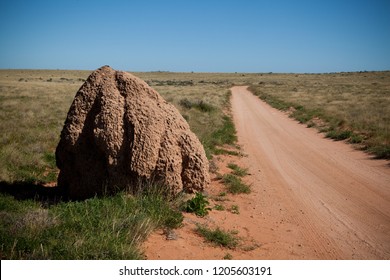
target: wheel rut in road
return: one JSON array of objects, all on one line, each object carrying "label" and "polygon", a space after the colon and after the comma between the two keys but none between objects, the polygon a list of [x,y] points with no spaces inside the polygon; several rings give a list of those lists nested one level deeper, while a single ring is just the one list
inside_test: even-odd
[{"label": "wheel rut in road", "polygon": [[[259,228],[272,228],[278,233],[267,235],[269,240],[263,239],[264,246],[269,244],[270,252],[275,246],[274,254],[270,253],[270,258],[283,258],[283,245],[293,248],[297,244],[305,249],[300,252],[310,258],[331,259],[390,259],[390,169],[386,161],[372,159],[365,153],[355,150],[344,142],[331,141],[315,130],[308,128],[289,118],[285,113],[272,108],[253,94],[244,86],[232,87],[232,111],[240,145],[247,156],[245,160],[253,176],[253,189],[257,189],[257,204],[270,217],[259,222]],[[274,229],[275,223],[279,223],[278,229]]]}]

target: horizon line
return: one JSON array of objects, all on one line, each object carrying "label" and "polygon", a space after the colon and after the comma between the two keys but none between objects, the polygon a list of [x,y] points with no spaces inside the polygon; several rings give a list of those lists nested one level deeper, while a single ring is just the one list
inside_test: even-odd
[{"label": "horizon line", "polygon": [[[160,70],[131,70],[115,69],[121,71],[137,73],[178,73],[199,74],[216,73],[216,74],[220,73],[229,74],[324,74],[347,73],[358,73],[381,72],[389,72],[390,68],[387,70],[353,70],[335,71],[313,72],[308,71],[306,72],[293,72],[285,71],[287,72],[280,71],[282,72],[268,71],[251,71],[247,72],[235,71],[182,71]],[[102,67],[94,69],[76,69],[54,68],[4,68],[0,67],[0,71],[8,71],[6,70],[13,71],[90,71],[92,72]]]}]

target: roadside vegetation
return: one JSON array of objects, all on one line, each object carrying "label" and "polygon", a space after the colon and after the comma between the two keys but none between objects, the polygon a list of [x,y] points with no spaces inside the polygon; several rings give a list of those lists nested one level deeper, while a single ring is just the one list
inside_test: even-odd
[{"label": "roadside vegetation", "polygon": [[207,226],[201,225],[197,225],[197,227],[196,232],[206,239],[207,241],[212,243],[215,245],[225,247],[231,249],[235,248],[238,244],[239,240],[237,236],[238,232],[232,231],[226,231],[219,228],[213,229],[208,228]]},{"label": "roadside vegetation", "polygon": [[243,182],[242,177],[244,177],[248,175],[248,170],[247,168],[243,168],[234,163],[230,163],[226,166],[232,171],[229,173],[221,175],[219,174],[218,176],[221,181],[225,185],[227,193],[236,194],[249,194],[251,191],[251,187],[245,183]]},{"label": "roadside vegetation", "polygon": [[[56,167],[54,154],[66,115],[75,94],[91,71],[2,70],[0,74],[0,172],[0,259],[144,259],[139,248],[149,233],[158,228],[175,228],[180,226],[183,218],[183,202],[180,197],[171,197],[166,193],[157,191],[152,185],[140,187],[151,191],[134,193],[123,192],[111,197],[97,197],[83,201],[62,201],[60,195],[55,193],[55,188],[49,188],[44,186],[55,186],[58,171]],[[174,104],[180,111],[204,145],[209,159],[218,151],[218,145],[231,144],[236,140],[234,126],[228,112],[230,83],[224,78],[206,74],[197,75],[164,73],[135,73],[153,87],[168,101]],[[187,202],[187,211],[193,211],[200,216],[206,215],[211,209],[207,207],[208,200],[198,193],[192,202]],[[186,76],[191,75],[192,82]]]},{"label": "roadside vegetation", "polygon": [[239,166],[238,165],[233,163],[229,163],[228,165],[228,169],[229,167],[232,171],[232,174],[239,177],[244,177],[244,176],[248,175],[248,170],[247,168],[243,168]]},{"label": "roadside vegetation", "polygon": [[255,94],[275,108],[288,112],[291,117],[310,127],[315,127],[327,137],[337,141],[345,140],[359,148],[368,152],[380,159],[390,159],[390,72],[361,72],[352,73],[281,75],[270,75],[253,84],[249,89]]},{"label": "roadside vegetation", "polygon": [[[83,201],[62,201],[60,197],[55,195],[55,188],[46,187],[55,185],[58,172],[56,167],[54,153],[66,115],[75,94],[92,71],[0,70],[0,259],[144,259],[140,246],[151,231],[160,228],[174,229],[180,226],[183,218],[181,211],[191,211],[200,216],[205,216],[210,210],[207,198],[198,193],[192,201],[183,202],[181,197],[173,197],[166,193],[163,188],[151,185],[140,189],[150,189],[131,194],[124,192],[111,197],[97,197]],[[299,121],[322,131],[329,137],[338,140],[344,139],[374,154],[379,158],[389,158],[390,128],[390,72],[329,74],[324,75],[262,74],[245,74],[148,72],[150,73],[134,73],[154,88],[169,102],[175,105],[203,144],[209,159],[218,154],[229,154],[238,155],[237,151],[228,148],[236,142],[235,128],[229,111],[230,88],[233,84],[242,85],[251,85],[250,90],[277,108],[287,111]],[[226,193],[249,193],[251,188],[242,181],[248,170],[229,163],[231,173],[220,176],[227,189],[213,200],[222,202],[226,199]],[[234,234],[199,226],[198,232],[222,246],[234,247],[237,241]],[[217,204],[213,209],[239,214],[239,207],[234,205],[227,209],[223,204]]]},{"label": "roadside vegetation", "polygon": [[193,198],[186,201],[183,208],[186,212],[190,213],[194,213],[198,216],[203,217],[207,215],[212,209],[208,207],[210,203],[209,202],[206,196],[201,193],[196,193],[194,197]]},{"label": "roadside vegetation", "polygon": [[244,183],[241,178],[233,174],[226,174],[222,176],[222,181],[225,185],[227,189],[228,192],[232,194],[242,194],[240,193],[248,194],[252,191],[251,190],[250,186]]}]

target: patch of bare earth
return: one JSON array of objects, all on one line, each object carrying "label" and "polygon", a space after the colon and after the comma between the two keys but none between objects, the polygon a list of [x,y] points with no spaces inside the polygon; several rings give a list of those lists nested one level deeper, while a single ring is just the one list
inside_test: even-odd
[{"label": "patch of bare earth", "polygon": [[[225,166],[232,161],[240,166],[249,168],[249,175],[242,180],[251,185],[251,194],[234,195],[228,194],[224,202],[218,201],[218,194],[225,189],[216,175],[212,175],[212,183],[209,193],[213,204],[223,204],[227,210],[232,204],[239,207],[239,214],[235,214],[228,210],[220,211],[214,210],[205,218],[199,218],[191,214],[185,214],[184,226],[177,230],[176,240],[168,240],[163,232],[154,233],[145,244],[145,254],[148,259],[222,259],[229,254],[233,259],[390,259],[390,169],[387,161],[373,160],[365,153],[354,150],[350,145],[325,139],[323,135],[292,120],[284,113],[272,108],[247,91],[246,87],[233,87],[232,109],[239,140],[242,150],[248,156],[218,156],[216,162],[219,173],[224,174],[232,171]],[[228,230],[236,230],[241,241],[236,249],[228,249],[212,245],[195,233],[196,223],[207,224],[211,227],[218,227]]]},{"label": "patch of bare earth", "polygon": [[[245,168],[245,156],[219,155],[214,157],[213,162],[216,166],[217,172],[211,174],[211,185],[206,194],[210,203],[209,207],[213,209],[206,217],[198,217],[194,214],[190,213],[184,213],[184,222],[181,228],[174,230],[174,239],[163,230],[158,231],[152,234],[144,244],[144,249],[147,259],[184,259],[188,260],[195,259],[222,259],[226,258],[241,259],[256,259],[262,249],[261,238],[258,238],[261,232],[254,234],[257,230],[255,224],[257,224],[254,212],[256,208],[255,196],[256,190],[249,194],[232,194],[228,193],[219,176],[233,172],[226,166],[230,163],[234,163]],[[234,231],[239,240],[237,247],[232,249],[227,248],[215,245],[207,241],[196,232],[197,224],[205,225],[211,229],[220,228],[226,231]],[[242,180],[249,184],[254,182],[250,179],[251,175],[247,175]],[[215,210],[216,204],[224,210]],[[234,150],[231,146],[229,150]]]}]

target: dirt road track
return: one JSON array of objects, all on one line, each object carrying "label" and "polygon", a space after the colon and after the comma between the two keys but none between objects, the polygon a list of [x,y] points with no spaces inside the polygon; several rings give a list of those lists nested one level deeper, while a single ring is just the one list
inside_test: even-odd
[{"label": "dirt road track", "polygon": [[[183,226],[176,230],[178,238],[174,240],[167,240],[163,231],[152,234],[145,243],[143,248],[148,259],[222,259],[229,255],[234,259],[390,259],[390,166],[388,161],[373,160],[365,153],[354,150],[349,144],[327,140],[314,129],[310,129],[289,118],[286,114],[270,107],[248,91],[246,87],[232,87],[232,109],[240,146],[245,157],[222,155],[216,156],[214,161],[220,174],[230,173],[226,166],[229,162],[234,162],[243,167],[249,167],[250,175],[244,178],[245,182],[251,185],[252,192],[248,194],[233,195],[228,194],[225,202],[212,200],[212,204],[223,204],[226,210],[234,205],[239,208],[239,215],[228,211],[211,211],[207,217],[201,218],[185,212]],[[214,228],[219,227],[225,230],[236,230],[241,241],[237,249],[229,249],[215,246],[207,242],[194,231],[198,223]],[[216,174],[212,174],[213,180],[207,192],[210,198],[216,197],[225,190]]]},{"label": "dirt road track", "polygon": [[245,160],[252,174],[252,186],[258,195],[257,208],[262,209],[262,215],[269,217],[267,222],[259,220],[259,224],[264,223],[262,228],[265,232],[277,229],[277,232],[264,244],[269,246],[269,258],[288,258],[282,245],[291,246],[291,251],[299,252],[300,248],[305,248],[295,258],[346,259],[390,259],[390,168],[387,161],[372,160],[366,154],[354,150],[347,144],[326,139],[313,129],[309,129],[288,118],[284,113],[272,108],[250,93],[245,86],[232,87],[232,108],[240,145],[248,156]]}]

